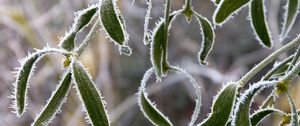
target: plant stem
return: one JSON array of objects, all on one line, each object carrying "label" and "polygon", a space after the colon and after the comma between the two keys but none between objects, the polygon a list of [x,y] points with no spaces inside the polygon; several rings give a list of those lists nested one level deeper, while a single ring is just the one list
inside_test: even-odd
[{"label": "plant stem", "polygon": [[291,63],[288,68],[287,71],[291,70],[296,63],[299,58],[300,54],[300,46],[298,46],[298,48],[293,58]]},{"label": "plant stem", "polygon": [[273,74],[274,75],[276,72],[276,71],[280,69],[289,62],[293,59],[294,55],[289,56],[288,58],[281,62],[276,66],[271,69],[271,70],[261,79],[265,81],[271,78]]},{"label": "plant stem", "polygon": [[285,77],[282,79],[288,81],[292,80],[295,76],[296,75],[300,72],[300,62],[298,62],[295,66],[294,68],[293,66],[293,69],[287,73]]},{"label": "plant stem", "polygon": [[186,0],[185,3],[184,7],[187,8],[191,7],[191,0]]},{"label": "plant stem", "polygon": [[90,31],[83,41],[79,47],[75,52],[76,52],[79,57],[81,54],[85,49],[89,43],[95,35],[99,29],[100,25],[100,20],[98,19],[91,29]]},{"label": "plant stem", "polygon": [[299,45],[300,43],[300,36],[299,36],[291,42],[282,47],[270,55],[266,58],[253,68],[247,73],[238,81],[241,87],[242,87],[255,75],[262,69],[267,65],[277,58],[279,55],[291,49],[297,45]]}]

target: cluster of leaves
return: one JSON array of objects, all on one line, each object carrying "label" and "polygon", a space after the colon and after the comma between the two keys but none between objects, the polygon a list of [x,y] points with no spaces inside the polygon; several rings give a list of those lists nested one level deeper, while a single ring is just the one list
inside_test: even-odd
[{"label": "cluster of leaves", "polygon": [[[199,109],[201,105],[201,99],[200,90],[192,76],[179,68],[170,65],[167,61],[167,56],[168,30],[171,26],[172,21],[180,14],[185,14],[187,21],[190,21],[194,15],[199,23],[201,28],[202,42],[201,48],[198,59],[200,64],[206,65],[205,60],[213,46],[214,42],[214,31],[211,24],[206,18],[195,12],[191,6],[191,0],[187,0],[181,10],[175,11],[169,14],[170,0],[166,0],[165,12],[165,17],[158,22],[152,33],[148,33],[147,24],[145,24],[146,28],[144,36],[148,38],[143,40],[145,44],[151,43],[151,60],[153,67],[148,70],[145,74],[140,86],[138,100],[140,108],[144,114],[152,124],[159,126],[173,126],[172,122],[164,115],[160,112],[147,96],[145,85],[151,75],[155,72],[157,80],[160,80],[167,75],[168,71],[170,70],[184,73],[193,85],[196,91],[197,97],[195,108],[189,126],[223,126],[227,125],[238,126],[255,126],[268,115],[273,114],[277,114],[282,115],[283,119],[281,124],[289,124],[295,126],[299,125],[298,113],[293,100],[290,95],[288,89],[291,80],[299,73],[300,64],[298,61],[300,49],[283,61],[275,64],[273,68],[258,82],[253,83],[250,87],[243,92],[241,90],[248,81],[268,64],[275,60],[279,55],[291,49],[300,44],[300,36],[279,49],[262,61],[239,80],[235,82],[228,82],[219,92],[215,97],[209,116],[200,123],[195,125],[199,113]],[[273,43],[266,19],[264,0],[215,0],[214,2],[217,7],[213,17],[213,25],[223,25],[233,14],[238,12],[242,8],[249,5],[249,12],[251,25],[260,43],[265,47],[271,48]],[[298,0],[288,0],[286,12],[281,34],[281,40],[284,40],[294,23],[299,9]],[[274,91],[269,96],[258,110],[254,113],[250,115],[250,107],[254,98],[259,92],[268,87],[272,87]],[[274,107],[273,105],[276,99],[281,94],[285,94],[288,98],[291,108],[291,113],[286,113]],[[148,8],[145,23],[148,23],[152,1],[148,0]]]},{"label": "cluster of leaves", "polygon": [[[54,48],[46,47],[31,54],[30,54],[24,59],[20,60],[21,66],[17,70],[17,78],[14,84],[15,88],[12,98],[14,99],[12,107],[17,115],[21,116],[26,109],[27,104],[26,100],[29,86],[29,81],[33,74],[37,62],[47,54],[57,53],[66,57],[63,63],[63,69],[64,73],[61,78],[61,80],[45,106],[41,112],[36,118],[32,124],[34,126],[47,125],[59,111],[62,105],[66,100],[66,98],[71,87],[71,83],[74,83],[74,86],[77,91],[86,112],[88,122],[96,126],[107,126],[110,124],[105,107],[105,102],[88,72],[80,62],[78,58],[85,49],[95,34],[99,31],[101,25],[109,39],[113,41],[119,48],[121,54],[130,55],[132,50],[127,46],[128,42],[128,36],[125,30],[125,23],[120,13],[114,0],[101,0],[100,2],[76,13],[76,17],[72,26],[70,29],[61,40],[58,48]],[[75,39],[77,34],[92,23],[94,24],[91,29],[79,46],[75,46]]]},{"label": "cluster of leaves", "polygon": [[[160,81],[167,76],[169,71],[181,73],[188,78],[194,88],[197,97],[195,108],[188,126],[223,126],[228,125],[245,126],[256,125],[265,117],[271,114],[276,113],[282,115],[283,119],[282,124],[290,124],[294,126],[299,125],[298,112],[288,90],[290,85],[290,81],[300,72],[300,64],[298,61],[300,54],[300,36],[274,52],[262,61],[236,82],[229,82],[221,89],[214,99],[209,116],[199,124],[195,124],[200,112],[201,104],[201,95],[200,88],[194,78],[182,69],[171,65],[168,61],[168,40],[169,30],[173,21],[181,14],[185,15],[188,22],[196,18],[200,26],[202,39],[201,46],[198,56],[199,63],[203,65],[207,65],[206,59],[213,47],[215,38],[213,26],[208,19],[195,11],[193,9],[191,0],[186,0],[182,9],[175,11],[170,11],[171,0],[166,0],[165,6],[164,17],[159,20],[153,30],[149,30],[148,25],[151,14],[152,0],[147,0],[148,9],[145,18],[143,43],[146,45],[150,44],[150,53],[152,66],[145,74],[141,82],[138,94],[138,103],[143,113],[153,125],[164,126],[173,126],[172,122],[162,113],[158,110],[148,97],[146,90],[146,84],[152,74],[156,74],[156,79]],[[63,64],[64,75],[44,108],[36,118],[32,125],[36,126],[48,124],[58,112],[65,101],[72,83],[74,83],[75,87],[82,102],[87,115],[88,122],[96,126],[106,126],[110,125],[104,101],[87,71],[78,59],[98,30],[102,27],[109,39],[113,41],[119,48],[121,54],[130,55],[132,50],[128,47],[128,35],[125,29],[125,22],[118,8],[115,0],[100,0],[98,4],[90,6],[88,8],[78,12],[71,28],[60,41],[59,48],[51,48],[47,47],[32,54],[20,61],[21,65],[17,72],[17,78],[15,84],[15,91],[12,97],[14,99],[13,106],[17,115],[21,116],[26,109],[27,104],[26,99],[29,85],[29,81],[33,73],[36,64],[44,55],[55,53],[63,55],[66,57]],[[242,8],[249,5],[249,12],[251,23],[258,39],[264,47],[272,47],[272,41],[269,28],[267,26],[264,0],[215,0],[214,2],[217,8],[214,14],[213,21],[213,25],[221,25]],[[245,84],[255,75],[267,65],[274,61],[279,55],[295,47],[299,46],[296,52],[284,60],[275,64],[273,68],[258,82],[253,83],[246,91],[241,92]],[[298,12],[299,6],[298,0],[288,0],[286,12],[281,34],[281,40],[285,39],[294,23]],[[254,98],[259,92],[268,87],[272,87],[273,91],[265,101],[259,110],[250,115],[250,107]],[[291,108],[291,113],[286,113],[272,106],[279,95],[284,93],[288,98]],[[93,26],[88,34],[79,46],[75,46],[75,41],[76,35],[86,27],[93,23]]]}]

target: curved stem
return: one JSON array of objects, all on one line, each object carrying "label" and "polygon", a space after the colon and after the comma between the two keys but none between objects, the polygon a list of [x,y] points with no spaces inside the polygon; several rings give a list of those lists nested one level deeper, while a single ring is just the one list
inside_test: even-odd
[{"label": "curved stem", "polygon": [[170,8],[171,0],[166,0],[165,11],[164,20],[165,18],[164,33],[164,40],[165,38],[164,42],[166,42],[162,44],[163,54],[163,59],[162,63],[163,67],[162,65],[163,69],[163,75],[166,75],[169,68],[169,64],[167,60],[167,57],[168,53],[167,55],[168,49],[167,51],[168,39],[168,30],[170,21],[169,18],[170,12]]},{"label": "curved stem", "polygon": [[289,66],[287,71],[291,70],[294,66],[299,58],[300,54],[300,46],[298,46],[298,48],[294,56],[290,65]]},{"label": "curved stem", "polygon": [[266,58],[253,68],[247,73],[238,81],[241,87],[242,87],[255,75],[262,69],[267,65],[277,58],[279,55],[291,49],[297,45],[299,45],[300,43],[300,36],[299,36],[291,42],[284,46],[279,49],[270,55]]},{"label": "curved stem", "polygon": [[85,49],[89,43],[95,35],[99,29],[100,25],[100,20],[98,19],[91,29],[90,31],[81,44],[75,52],[76,52],[79,57],[81,54]]},{"label": "curved stem", "polygon": [[196,95],[197,97],[196,101],[196,105],[192,116],[191,119],[191,120],[188,126],[193,126],[197,119],[200,112],[201,106],[201,91],[199,86],[195,79],[189,74],[184,70],[180,68],[172,66],[170,66],[171,70],[175,71],[176,72],[182,73],[183,74],[188,78],[195,90]]},{"label": "curved stem", "polygon": [[277,66],[272,68],[272,69],[261,79],[265,81],[271,78],[273,74],[274,75],[277,71],[278,70],[282,68],[283,66],[284,68],[284,64],[285,65],[293,59],[294,55],[289,56],[287,59],[286,59],[278,64]]}]

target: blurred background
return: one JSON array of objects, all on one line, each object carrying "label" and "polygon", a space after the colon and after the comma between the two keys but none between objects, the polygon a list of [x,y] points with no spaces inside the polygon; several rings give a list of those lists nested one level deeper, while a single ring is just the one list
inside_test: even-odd
[{"label": "blurred background", "polygon": [[[28,52],[34,52],[34,48],[40,49],[46,46],[57,47],[59,40],[69,28],[73,22],[74,12],[85,8],[89,5],[98,2],[94,0],[0,0],[0,76],[0,126],[29,126],[40,111],[55,88],[62,72],[62,62],[65,58],[54,54],[43,58],[38,64],[33,76],[30,81],[30,85],[27,111],[19,119],[11,111],[11,99],[7,98],[12,94],[15,79],[14,68],[20,66],[18,59],[24,58]],[[261,60],[293,38],[299,33],[300,25],[297,19],[289,38],[283,42],[279,41],[278,37],[282,20],[283,6],[287,0],[273,0],[265,4],[268,11],[268,21],[274,41],[274,47],[270,49],[263,48],[256,40],[248,19],[248,7],[246,7],[221,27],[216,27],[216,41],[213,50],[208,58],[209,66],[200,66],[197,60],[197,56],[201,43],[201,36],[199,26],[194,18],[189,24],[183,15],[179,16],[172,24],[169,40],[169,60],[170,64],[183,68],[195,78],[201,87],[203,105],[197,123],[201,122],[209,113],[213,98],[226,82],[237,80]],[[87,67],[99,89],[105,98],[109,114],[113,126],[151,126],[150,122],[145,118],[137,105],[136,96],[144,72],[151,67],[149,52],[149,47],[144,46],[142,41],[144,17],[146,10],[145,0],[136,0],[134,4],[129,0],[120,0],[119,7],[126,21],[126,29],[130,35],[129,46],[134,50],[131,56],[120,55],[117,47],[106,39],[103,30],[96,36],[80,58],[85,67]],[[181,74],[171,73],[160,82],[156,84],[154,78],[148,84],[148,90],[151,99],[164,114],[177,126],[185,126],[190,120],[195,104],[195,96],[193,88]],[[81,104],[73,88],[68,96],[67,102],[63,105],[61,113],[51,122],[50,126],[86,126]],[[211,21],[215,6],[211,0],[193,0],[193,8]],[[163,0],[153,0],[152,18],[150,25],[151,30],[159,18],[163,16]],[[268,89],[260,94],[255,100],[252,107],[255,111],[272,89]],[[279,117],[270,116],[259,125],[278,125]],[[286,99],[280,97],[276,107],[288,112],[289,106]],[[297,106],[300,104],[299,86],[294,83],[292,90]],[[172,10],[176,10],[182,7],[184,0],[172,0]],[[77,44],[81,42],[91,27],[88,27],[77,36]],[[260,80],[260,78],[273,65],[269,65],[266,70],[261,72],[250,81],[254,82]],[[279,60],[284,59],[291,52],[281,56]]]}]

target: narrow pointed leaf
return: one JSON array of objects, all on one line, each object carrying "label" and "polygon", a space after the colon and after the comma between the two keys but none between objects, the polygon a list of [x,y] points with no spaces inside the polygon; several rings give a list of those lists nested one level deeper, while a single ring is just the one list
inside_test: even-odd
[{"label": "narrow pointed leaf", "polygon": [[202,43],[201,48],[198,54],[198,59],[200,64],[205,65],[207,65],[207,62],[205,61],[213,47],[214,43],[215,36],[214,33],[213,29],[210,23],[206,18],[195,12],[194,13],[197,19],[201,29],[202,33]]},{"label": "narrow pointed leaf", "polygon": [[35,65],[39,59],[41,59],[45,54],[54,53],[58,53],[62,54],[66,53],[61,50],[48,48],[45,48],[41,50],[37,50],[35,53],[31,54],[21,61],[21,66],[18,71],[17,74],[17,78],[15,84],[14,82],[15,87],[14,96],[15,100],[13,104],[15,105],[13,106],[16,111],[18,116],[22,115],[26,107],[27,89],[28,89],[29,81],[30,78],[33,74],[33,70],[34,72]]},{"label": "narrow pointed leaf", "polygon": [[126,37],[126,33],[124,30],[124,25],[122,20],[123,20],[120,14],[117,9],[116,1],[114,0],[101,0],[100,3],[100,19],[103,27],[109,38],[115,42],[120,45],[123,45],[125,41]]},{"label": "narrow pointed leaf", "polygon": [[291,108],[291,121],[290,126],[299,126],[299,121],[297,111],[296,106],[292,97],[291,97],[289,92],[286,93],[286,94],[288,98],[289,103]]},{"label": "narrow pointed leaf", "polygon": [[269,32],[269,27],[268,29],[267,22],[265,16],[264,0],[252,0],[250,7],[251,23],[259,40],[264,46],[270,48],[272,47],[271,36]]},{"label": "narrow pointed leaf", "polygon": [[76,33],[78,32],[88,25],[91,21],[93,17],[96,14],[98,7],[99,6],[93,5],[88,8],[81,11],[77,12],[78,13],[76,19],[75,17],[75,22],[74,22],[72,30],[73,29]]},{"label": "narrow pointed leaf", "polygon": [[94,126],[109,126],[109,122],[106,110],[105,109],[104,102],[100,93],[97,89],[96,86],[87,72],[80,63],[79,63],[75,61],[73,64],[72,68],[73,78],[75,82],[76,86],[76,88],[79,92],[80,97],[83,102],[85,108],[89,119]]},{"label": "narrow pointed leaf", "polygon": [[247,3],[251,1],[252,0],[222,0],[218,6],[214,14],[214,23],[221,24],[226,21],[229,17],[235,13],[236,13],[243,7],[247,5]]},{"label": "narrow pointed leaf", "polygon": [[250,106],[255,95],[257,93],[261,90],[267,87],[274,85],[275,82],[260,82],[253,85],[247,90],[245,92],[240,98],[237,103],[235,109],[233,118],[232,125],[237,126],[251,126],[250,117],[249,112],[250,114]]},{"label": "narrow pointed leaf", "polygon": [[197,126],[225,126],[228,121],[233,109],[235,100],[236,99],[238,84],[236,83],[229,83],[220,91],[219,95],[218,95],[213,103],[213,104],[210,116]]},{"label": "narrow pointed leaf", "polygon": [[[166,40],[164,36],[164,20],[161,20],[157,25],[155,29],[154,28],[154,33],[153,33],[151,45],[150,49],[151,59],[152,66],[154,67],[156,74],[157,78],[160,79],[161,79],[163,72],[163,57],[164,53],[163,42],[164,44]],[[179,13],[174,13],[169,16],[170,24],[177,15]],[[172,25],[169,25],[169,29],[171,26]],[[165,55],[167,55],[166,53]]]},{"label": "narrow pointed leaf", "polygon": [[285,113],[281,111],[273,108],[264,108],[266,109],[262,109],[252,114],[250,118],[251,122],[251,126],[255,126],[259,124],[264,118],[272,114],[277,114],[275,113],[280,114],[281,114],[281,115]]},{"label": "narrow pointed leaf", "polygon": [[145,91],[146,83],[154,72],[155,72],[154,68],[150,68],[144,75],[143,80],[142,79],[141,85],[139,89],[138,97],[138,101],[140,108],[143,113],[148,119],[153,124],[157,126],[172,126],[172,124],[167,117],[164,116],[147,97],[147,93]]},{"label": "narrow pointed leaf", "polygon": [[70,30],[63,38],[60,43],[59,46],[68,51],[72,51],[75,47],[75,38],[78,32],[80,31],[90,23],[94,15],[96,14],[98,6],[94,5],[93,5],[88,8],[81,11],[77,12],[76,19],[75,17],[74,22],[71,29]]},{"label": "narrow pointed leaf", "polygon": [[287,38],[286,37],[291,29],[296,20],[297,15],[299,10],[299,1],[297,0],[288,0],[287,4],[286,9],[284,20],[281,36],[281,39]]},{"label": "narrow pointed leaf", "polygon": [[63,79],[60,83],[58,87],[54,92],[46,106],[45,106],[43,110],[35,120],[33,124],[31,125],[36,126],[38,126],[47,125],[54,117],[57,114],[61,107],[64,102],[65,102],[66,98],[67,95],[70,89],[71,85],[71,75],[72,75],[69,71],[63,78]]}]

